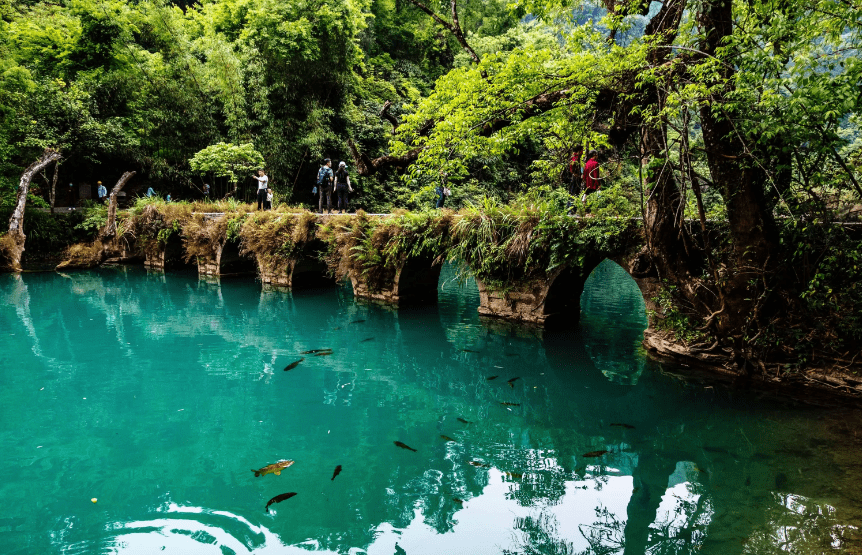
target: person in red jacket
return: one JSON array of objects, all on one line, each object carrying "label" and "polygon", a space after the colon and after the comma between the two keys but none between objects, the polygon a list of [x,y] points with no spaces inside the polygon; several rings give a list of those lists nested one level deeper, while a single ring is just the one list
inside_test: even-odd
[{"label": "person in red jacket", "polygon": [[599,164],[597,160],[598,154],[597,150],[591,150],[589,153],[588,159],[584,167],[583,175],[584,191],[581,200],[585,201],[587,195],[591,194],[599,190],[601,177],[600,174]]}]

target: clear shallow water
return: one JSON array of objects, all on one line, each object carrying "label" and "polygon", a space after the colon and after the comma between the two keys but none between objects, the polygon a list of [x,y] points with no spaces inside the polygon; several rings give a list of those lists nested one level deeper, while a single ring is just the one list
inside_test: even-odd
[{"label": "clear shallow water", "polygon": [[[253,280],[206,283],[189,274],[147,274],[135,268],[90,273],[0,275],[0,554],[81,553],[305,553],[311,551],[378,554],[621,553],[809,553],[862,551],[862,445],[858,413],[796,406],[675,377],[645,358],[638,347],[646,318],[637,288],[619,268],[608,262],[595,270],[582,299],[583,317],[578,330],[543,334],[478,320],[475,284],[458,285],[451,271],[444,269],[438,306],[394,310],[354,302],[350,290],[264,291]],[[249,471],[283,458],[297,461],[279,476],[256,477]],[[268,499],[289,491],[297,496],[263,510]],[[300,355],[301,350],[333,348],[330,356]],[[304,356],[305,360],[288,373],[282,368]],[[417,452],[394,446],[401,440]],[[344,470],[332,481],[336,464]]]}]

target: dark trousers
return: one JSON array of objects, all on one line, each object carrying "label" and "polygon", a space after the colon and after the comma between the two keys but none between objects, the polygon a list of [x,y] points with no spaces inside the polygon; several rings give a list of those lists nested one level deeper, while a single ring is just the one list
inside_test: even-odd
[{"label": "dark trousers", "polygon": [[327,212],[331,212],[332,210],[331,185],[325,184],[318,187],[319,201],[319,212],[323,213],[324,197],[326,201],[326,207]]},{"label": "dark trousers", "polygon": [[571,176],[568,185],[568,191],[570,195],[577,196],[581,192],[582,186],[582,177],[576,174]]},{"label": "dark trousers", "polygon": [[267,189],[258,189],[257,194],[257,206],[258,210],[264,209],[266,204],[267,193]]},{"label": "dark trousers", "polygon": [[337,208],[342,211],[346,211],[348,207],[348,189],[346,185],[336,187],[337,203]]}]

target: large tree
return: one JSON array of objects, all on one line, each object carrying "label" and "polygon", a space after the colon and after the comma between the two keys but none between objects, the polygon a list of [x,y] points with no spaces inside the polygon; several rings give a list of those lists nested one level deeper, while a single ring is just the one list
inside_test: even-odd
[{"label": "large tree", "polygon": [[[466,175],[475,158],[511,155],[529,139],[542,139],[548,148],[565,133],[577,135],[575,142],[604,147],[611,159],[637,158],[644,201],[644,273],[664,280],[672,298],[671,310],[684,314],[711,348],[728,354],[743,372],[772,355],[755,340],[792,321],[794,291],[804,290],[811,281],[805,276],[788,274],[797,246],[784,243],[781,233],[788,223],[836,212],[841,202],[860,203],[858,120],[862,94],[862,68],[859,8],[850,0],[769,1],[667,0],[655,8],[641,1],[607,2],[601,20],[586,19],[581,5],[565,0],[524,0],[516,9],[539,16],[556,39],[552,45],[535,43],[480,58],[459,29],[453,0],[448,21],[418,1],[413,2],[456,37],[474,64],[453,70],[437,82],[434,92],[400,121],[389,153],[377,159],[355,152],[360,171],[370,174],[391,165],[411,168],[411,176]],[[705,188],[718,195],[712,209],[725,223],[720,234],[712,233],[702,198]],[[535,165],[552,179],[552,167],[537,160]],[[695,215],[697,226],[685,217]],[[824,243],[820,255],[832,247]]]}]

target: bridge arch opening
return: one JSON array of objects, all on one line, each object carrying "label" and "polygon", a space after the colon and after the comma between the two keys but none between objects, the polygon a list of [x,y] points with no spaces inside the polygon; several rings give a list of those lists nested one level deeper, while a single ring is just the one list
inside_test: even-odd
[{"label": "bridge arch opening", "polygon": [[637,281],[622,267],[612,260],[606,259],[595,266],[585,281],[580,296],[580,319],[579,332],[588,355],[595,365],[610,381],[622,384],[635,384],[647,363],[641,347],[648,324],[645,299]]},{"label": "bridge arch opening", "polygon": [[329,273],[328,267],[322,259],[322,255],[326,253],[327,246],[321,239],[312,239],[302,250],[295,261],[291,278],[291,287],[295,289],[307,289],[325,287],[333,287],[338,285]]},{"label": "bridge arch opening", "polygon": [[408,257],[405,261],[397,276],[397,292],[399,304],[437,303],[438,291],[442,265],[438,263],[430,256],[418,256],[416,257]]},{"label": "bridge arch opening", "polygon": [[185,251],[182,238],[179,233],[172,233],[168,238],[164,248],[164,261],[163,270],[186,270],[193,269],[194,265],[192,261],[186,261],[185,256]]},{"label": "bridge arch opening", "polygon": [[255,273],[255,263],[250,257],[240,255],[240,242],[238,238],[233,240],[227,240],[223,246],[220,258],[220,275],[244,274]]}]

